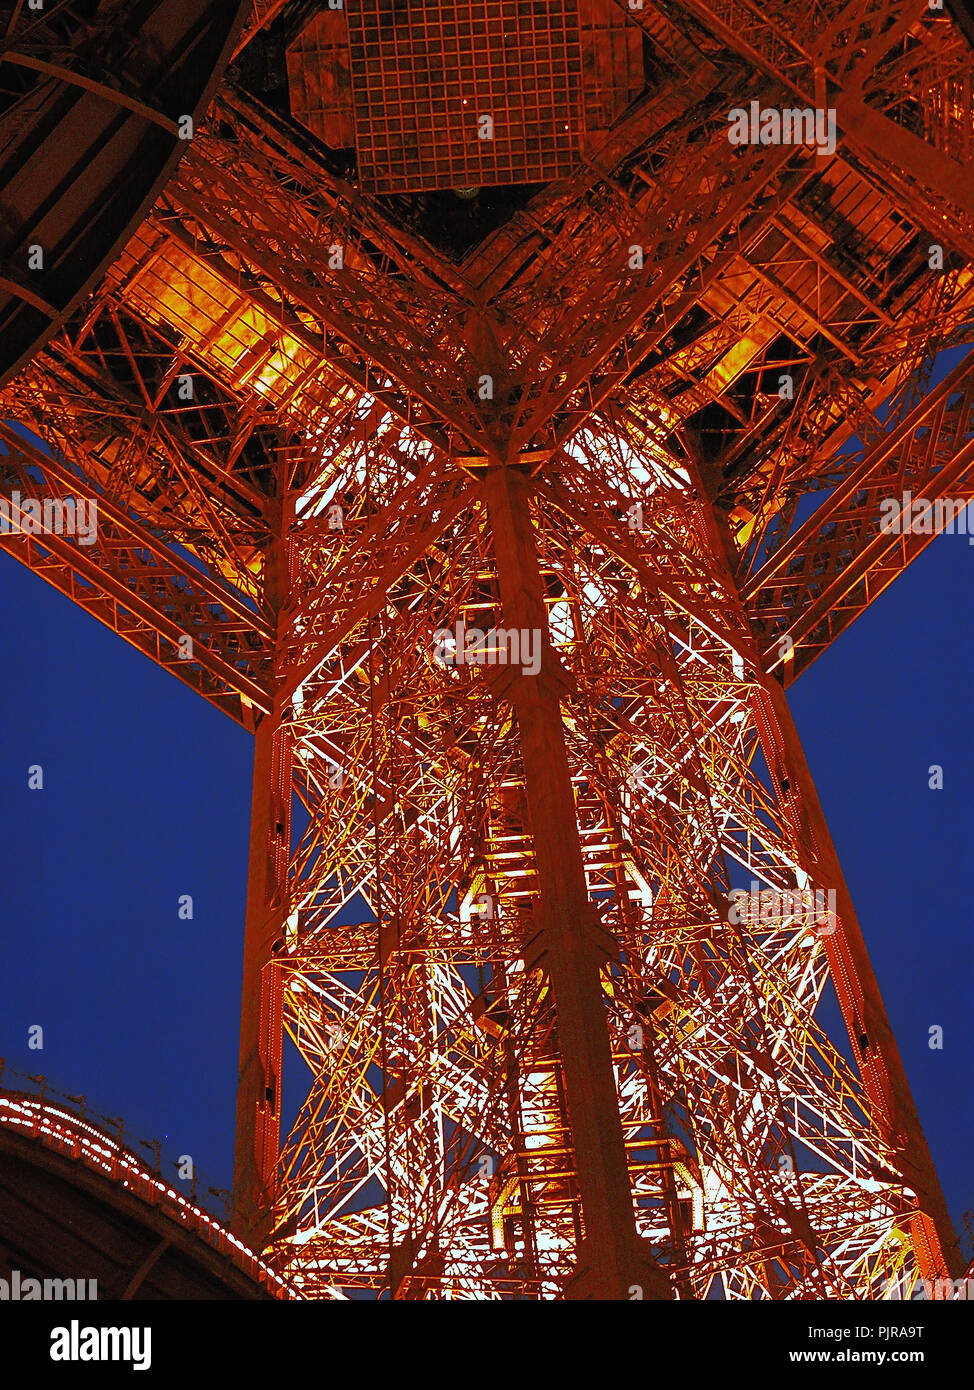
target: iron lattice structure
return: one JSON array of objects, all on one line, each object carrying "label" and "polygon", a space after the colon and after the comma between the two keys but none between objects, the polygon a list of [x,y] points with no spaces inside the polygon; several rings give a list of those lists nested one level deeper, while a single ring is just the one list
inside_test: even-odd
[{"label": "iron lattice structure", "polygon": [[[882,498],[974,496],[974,353],[931,388],[933,359],[971,337],[974,194],[961,166],[974,141],[972,52],[950,14],[899,0],[606,4],[581,16],[642,45],[646,89],[571,164],[463,250],[439,244],[410,216],[408,198],[369,194],[294,120],[256,99],[232,70],[169,185],[96,292],[3,391],[3,484],[32,496],[97,493],[100,531],[91,548],[54,535],[3,535],[0,545],[256,734],[235,1188],[237,1230],[309,1298],[388,1292],[397,1297],[908,1298],[916,1279],[959,1275],[959,1251],[837,857],[788,710],[785,691],[931,539],[880,530]],[[728,106],[834,108],[837,150],[728,143]],[[442,630],[539,632],[540,669],[443,661]],[[835,892],[835,911],[816,927],[798,910],[729,914],[728,894],[755,881],[763,890]],[[364,39],[384,8],[348,0],[357,138],[363,135]],[[286,1134],[281,1128],[284,1037],[303,1060],[307,1091]],[[376,84],[402,98],[410,84],[392,43],[378,47]],[[834,991],[849,1037],[833,1042],[815,1016]],[[243,35],[243,57],[283,7],[263,4]],[[451,180],[470,152],[440,151]]]}]

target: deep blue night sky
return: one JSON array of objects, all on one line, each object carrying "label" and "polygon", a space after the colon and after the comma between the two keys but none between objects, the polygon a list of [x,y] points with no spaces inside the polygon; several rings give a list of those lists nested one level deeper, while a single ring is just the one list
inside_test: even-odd
[{"label": "deep blue night sky", "polygon": [[[166,1137],[165,1154],[191,1153],[206,1182],[230,1186],[252,741],[247,734],[6,555],[0,555],[3,667],[0,683],[3,992],[0,1007],[0,1055],[20,1071],[43,1072],[61,1091],[84,1093],[97,1111],[123,1117],[132,1138]],[[974,1201],[974,1109],[970,1094],[970,1023],[974,993],[966,858],[971,839],[969,720],[974,549],[963,536],[942,536],[795,685],[790,698],[956,1224]],[[194,921],[179,921],[176,900],[186,892],[194,897]],[[44,1052],[27,1050],[28,1026],[44,1026]],[[27,767],[43,765],[44,791],[28,791]],[[943,765],[944,790],[928,790],[928,766]],[[928,1028],[944,1027],[944,1050],[929,1050]]]}]

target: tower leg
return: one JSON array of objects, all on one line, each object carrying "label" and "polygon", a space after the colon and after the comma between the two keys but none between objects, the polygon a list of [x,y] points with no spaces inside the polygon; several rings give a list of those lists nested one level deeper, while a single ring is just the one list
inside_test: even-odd
[{"label": "tower leg", "polygon": [[960,1276],[964,1263],[894,1035],[819,798],[783,690],[772,678],[756,716],[763,746],[778,784],[786,777],[794,795],[797,838],[810,849],[810,858],[821,865],[821,878],[835,887],[838,922],[824,941],[831,976],[851,1044],[866,1090],[886,1120],[890,1145],[898,1158],[903,1179],[916,1194],[920,1210],[911,1223],[920,1277],[931,1280]]},{"label": "tower leg", "polygon": [[245,934],[234,1166],[233,1210],[234,1228],[239,1237],[257,1251],[265,1245],[271,1229],[271,1208],[280,1137],[283,995],[280,974],[269,962],[281,926],[274,908],[286,871],[289,818],[289,766],[282,744],[285,736],[267,717],[256,732]]},{"label": "tower leg", "polygon": [[[263,719],[256,730],[249,847],[233,1185],[233,1225],[238,1237],[259,1252],[266,1244],[271,1232],[280,1137],[283,1031],[283,982],[280,970],[270,962],[287,914],[286,891],[291,826],[292,736],[275,705],[275,711]],[[288,529],[293,517],[293,497],[286,488],[287,458],[278,483],[282,498],[278,535],[265,555],[265,603],[277,615],[289,596],[294,557]]]},{"label": "tower leg", "polygon": [[540,966],[551,979],[585,1232],[577,1276],[567,1290],[569,1297],[628,1298],[634,1285],[645,1299],[670,1297],[665,1278],[640,1251],[618,1104],[600,972],[609,950],[588,894],[560,706],[566,676],[550,643],[543,585],[530,510],[528,479],[510,469],[498,467],[488,471],[486,491],[505,627],[541,636],[541,668],[536,676],[510,669],[503,689],[516,714],[540,899],[531,940],[526,947],[526,966]]},{"label": "tower leg", "polygon": [[[790,808],[793,831],[809,862],[818,864],[821,880],[835,888],[837,916],[833,931],[824,938],[830,973],[856,1062],[867,1092],[886,1121],[888,1144],[897,1155],[904,1182],[916,1193],[919,1209],[911,1224],[920,1277],[931,1280],[962,1275],[964,1262],[883,999],[825,816],[782,686],[770,676],[755,704],[754,714],[764,755],[782,803]],[[704,507],[700,516],[729,592],[736,592],[727,557],[727,540],[712,512]]]}]

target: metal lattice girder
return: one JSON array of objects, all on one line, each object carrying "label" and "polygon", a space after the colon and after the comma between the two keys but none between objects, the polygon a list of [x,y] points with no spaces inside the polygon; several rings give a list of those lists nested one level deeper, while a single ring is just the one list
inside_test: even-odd
[{"label": "metal lattice girder", "polygon": [[[718,1277],[727,1296],[869,1296],[910,1275],[906,1229],[924,1269],[938,1264],[936,1228],[949,1237],[935,1183],[918,1211],[900,1142],[904,1100],[899,1066],[841,883],[837,941],[794,918],[729,928],[719,902],[741,874],[780,889],[832,869],[818,824],[796,813],[800,768],[760,672],[741,658],[752,639],[686,488],[646,459],[650,495],[639,549],[652,559],[652,587],[591,536],[582,542],[576,507],[537,502],[534,529],[547,591],[548,625],[562,681],[566,750],[597,964],[603,931],[616,941],[601,976],[639,1234],[682,1296],[703,1296]],[[431,657],[434,630],[462,616],[486,629],[499,620],[501,604],[484,502],[475,500],[422,570],[426,604],[404,597],[362,623],[369,656],[340,684],[325,670],[305,679],[286,728],[307,825],[293,846],[271,969],[279,971],[287,1031],[310,1068],[311,1090],[284,1148],[271,1249],[308,1293],[393,1286],[401,1296],[502,1297],[514,1287],[543,1296],[585,1265],[581,1224],[596,1225],[569,1146],[572,1089],[553,1039],[565,1030],[542,927],[545,873],[532,832],[541,811],[525,793],[530,775],[499,669],[439,668]],[[832,960],[865,1086],[813,1023]],[[620,454],[592,444],[601,471],[624,489]],[[777,780],[767,786],[752,771],[758,740]],[[580,503],[590,492],[580,475],[568,495]],[[315,565],[314,539],[301,549],[301,565]],[[337,744],[348,757],[334,778]]]},{"label": "metal lattice girder", "polygon": [[[254,603],[260,602],[260,567],[270,531],[266,515],[273,506],[253,484],[259,480],[234,450],[253,433],[245,420],[237,420],[241,432],[236,440],[215,439],[203,430],[227,419],[226,403],[209,396],[197,409],[180,404],[173,384],[168,400],[151,403],[120,387],[116,374],[104,372],[101,347],[87,361],[83,352],[43,353],[2,395],[5,413],[40,435],[79,472],[92,476],[102,491],[189,550],[198,550],[201,560]],[[257,452],[258,471],[268,472],[268,455]]]},{"label": "metal lattice girder", "polygon": [[[250,729],[271,707],[269,680],[274,635],[258,614],[176,553],[141,523],[102,495],[94,495],[97,511],[90,542],[31,529],[32,523],[13,516],[10,530],[0,534],[0,546],[146,655]],[[0,471],[6,496],[57,502],[92,500],[89,482],[0,422]]]},{"label": "metal lattice girder", "polygon": [[[847,252],[838,258],[831,249],[828,223],[838,212],[841,179],[849,182],[846,163],[834,160],[779,147],[736,150],[727,142],[727,84],[693,116],[663,129],[625,166],[640,175],[626,200],[614,189],[602,187],[603,212],[591,211],[549,239],[540,276],[534,275],[526,296],[516,283],[496,300],[501,318],[517,317],[531,344],[524,385],[516,388],[520,421],[538,429],[584,385],[565,416],[556,416],[555,436],[566,437],[604,397],[620,386],[661,341],[672,335],[672,321],[694,308],[701,285],[728,254],[712,246],[698,220],[724,179],[731,198],[734,186],[752,176],[759,188],[762,162],[792,154],[790,180],[797,194],[810,185],[792,211],[778,181],[770,187],[766,215],[750,213],[747,238],[759,253],[767,246],[772,257],[763,264],[738,260],[742,290],[756,278],[765,284],[765,309],[777,299],[777,331],[802,338],[819,330],[853,360],[863,351],[863,335],[879,322],[888,329],[896,299],[877,297],[876,271],[885,261],[863,245],[858,268]],[[780,81],[758,87],[742,68],[739,104],[759,93],[767,106],[794,100]],[[939,54],[959,41],[948,25],[924,33],[925,72],[936,73]],[[957,244],[971,218],[962,212],[940,227],[948,245]],[[929,209],[913,200],[906,204],[918,234],[928,234]],[[758,316],[752,312],[733,325],[739,350],[746,343]],[[626,260],[632,245],[642,248],[646,266],[635,272]],[[673,274],[684,293],[654,294]],[[844,53],[844,32],[840,27],[824,44]],[[649,333],[633,334],[651,308],[655,311]],[[863,221],[862,191],[854,204],[856,221]],[[667,213],[667,192],[682,185],[682,197],[673,197]],[[889,247],[884,265],[896,264],[897,251]],[[738,224],[738,257],[747,255]],[[883,197],[873,192],[878,216],[882,216]],[[700,254],[670,264],[695,246]],[[935,161],[937,148],[919,139]],[[588,314],[574,314],[574,305],[585,305]],[[777,215],[777,227],[767,225],[771,214]],[[871,235],[890,235],[881,225]],[[724,295],[734,282],[720,282]]]},{"label": "metal lattice girder", "polygon": [[[4,396],[4,414],[41,434],[64,470],[49,490],[89,481],[109,520],[96,560],[56,537],[19,547],[82,603],[89,581],[120,631],[136,611],[140,646],[165,663],[175,626],[228,610],[197,680],[234,712],[244,678],[260,688],[245,947],[235,1183],[237,1225],[314,1297],[387,1290],[396,1297],[629,1296],[700,1298],[890,1297],[957,1268],[957,1247],[858,925],[772,663],[782,634],[798,647],[785,679],[815,657],[927,539],[884,537],[876,515],[885,491],[968,496],[970,367],[929,389],[935,355],[970,337],[970,206],[954,167],[972,137],[962,106],[974,67],[954,28],[890,2],[815,6],[806,11],[647,3],[624,18],[645,42],[648,89],[569,178],[553,182],[465,255],[435,250],[403,222],[404,200],[377,201],[337,176],[309,135],[228,85],[172,183],[94,298]],[[832,158],[808,148],[733,148],[726,137],[728,104],[793,100],[836,104],[844,137]],[[522,662],[444,660],[443,630],[525,631]],[[307,1065],[307,1095],[281,1145],[284,1034]],[[816,1010],[835,991],[849,1044],[825,1036]],[[734,915],[727,894],[755,883],[771,898]],[[232,646],[245,616],[260,640],[249,667]],[[892,165],[929,156],[917,193]],[[835,895],[825,915],[795,906],[814,889]],[[802,525],[797,507],[814,490],[823,503]],[[258,5],[253,32],[278,9]]]},{"label": "metal lattice girder", "polygon": [[[220,113],[234,136],[201,138],[169,192],[179,209],[203,228],[206,238],[240,259],[251,272],[269,282],[274,296],[288,299],[322,338],[331,366],[360,389],[383,400],[410,426],[428,435],[439,447],[459,453],[484,452],[491,439],[474,407],[481,370],[466,344],[464,325],[472,306],[458,296],[456,279],[447,298],[433,297],[435,278],[425,266],[414,271],[400,244],[398,268],[363,245],[371,228],[357,217],[359,195],[309,168],[277,134],[265,114],[256,129],[245,102]],[[328,329],[340,340],[328,354]],[[450,435],[459,432],[460,447],[451,447]],[[415,407],[426,406],[436,424]]]},{"label": "metal lattice girder", "polygon": [[[576,286],[571,314],[564,317],[520,365],[519,378],[525,383],[512,422],[512,448],[516,453],[534,443],[542,430],[552,430],[556,444],[570,438],[611,389],[622,384],[642,355],[624,353],[628,336],[712,244],[760,197],[762,191],[788,160],[790,150],[765,151],[747,172],[741,170],[723,129],[709,132],[706,148],[688,168],[678,157],[687,145],[683,133],[670,138],[671,148],[657,150],[668,178],[657,181],[646,206],[618,206],[610,254],[608,275],[604,260],[588,285]],[[632,245],[649,251],[652,261],[639,272],[627,269]],[[589,386],[582,405],[563,420],[558,416],[582,385]],[[710,188],[702,189],[702,166],[711,173]],[[596,388],[590,378],[608,362]]]},{"label": "metal lattice girder", "polygon": [[[932,146],[862,98],[882,99],[887,88],[902,95],[902,68],[909,65],[909,47],[935,38],[934,25],[947,43],[964,44],[945,13],[920,16],[909,0],[882,0],[821,7],[826,22],[802,45],[792,36],[784,8],[776,15],[748,0],[733,0],[713,7],[700,0],[687,0],[686,8],[730,47],[812,106],[833,106],[844,142],[885,187],[893,187],[907,207],[970,256],[974,247],[974,200],[964,168],[941,143]],[[921,65],[929,65],[929,53],[922,54]],[[906,64],[899,55],[906,49]]]},{"label": "metal lattice girder", "polygon": [[[280,635],[288,673],[280,696],[292,699],[302,683],[346,651],[349,638],[367,621],[379,615],[391,599],[400,604],[421,604],[425,593],[413,576],[416,567],[450,529],[477,490],[470,479],[433,461],[413,478],[404,469],[397,492],[380,512],[370,515],[368,507],[343,518],[340,539],[329,525],[327,503],[311,492],[307,499],[317,506],[318,521],[304,528],[334,542],[330,565],[326,560],[321,569],[288,604],[282,616],[287,626]],[[360,468],[365,450],[346,449],[344,483],[354,483],[356,465]],[[332,478],[326,493],[342,496]],[[339,678],[346,679],[350,670],[344,665]]]},{"label": "metal lattice girder", "polygon": [[[893,421],[880,438],[870,441],[846,476],[808,520],[784,540],[746,584],[742,594],[757,630],[765,632],[767,669],[783,665],[787,679],[793,679],[843,631],[935,537],[936,503],[950,504],[949,525],[952,532],[958,516],[974,494],[974,355],[970,354],[901,421]],[[882,503],[889,498],[898,504],[906,492],[933,505],[929,522],[915,530],[883,529]]]}]

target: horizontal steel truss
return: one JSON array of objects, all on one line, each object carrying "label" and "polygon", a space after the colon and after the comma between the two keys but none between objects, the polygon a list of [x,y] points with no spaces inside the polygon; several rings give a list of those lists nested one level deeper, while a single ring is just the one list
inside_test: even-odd
[{"label": "horizontal steel truss", "polygon": [[269,712],[273,633],[259,615],[189,562],[141,522],[92,488],[90,480],[0,423],[0,478],[5,499],[35,499],[39,502],[95,501],[97,520],[91,544],[75,535],[34,531],[31,519],[12,511],[10,530],[0,529],[0,546],[136,648],[251,730],[258,716]]},{"label": "horizontal steel truss", "polygon": [[[963,508],[974,496],[974,359],[972,352],[901,420],[887,421],[888,428],[850,458],[848,472],[804,525],[795,530],[743,587],[742,595],[756,630],[764,635],[766,670],[783,667],[788,684],[836,639],[936,536],[936,503],[951,503],[950,528],[960,530]],[[915,529],[883,529],[883,502],[901,502],[905,495],[931,503],[931,517]]]}]

